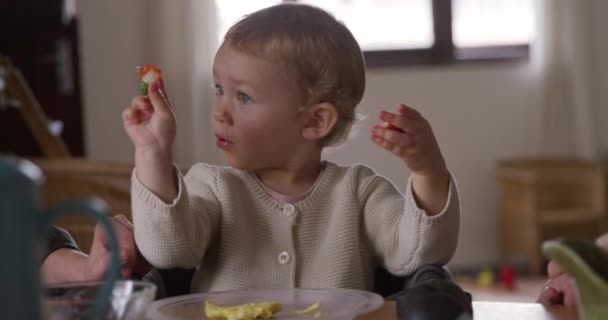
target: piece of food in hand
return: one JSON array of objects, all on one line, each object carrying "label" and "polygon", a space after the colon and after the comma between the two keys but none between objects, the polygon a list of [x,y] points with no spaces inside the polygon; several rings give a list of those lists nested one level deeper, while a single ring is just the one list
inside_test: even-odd
[{"label": "piece of food in hand", "polygon": [[161,70],[155,66],[151,64],[145,64],[142,66],[138,66],[137,71],[140,82],[141,95],[148,95],[148,87],[153,83],[157,81],[161,78]]},{"label": "piece of food in hand", "polygon": [[386,121],[382,123],[382,127],[386,129],[393,130],[401,132],[405,132],[402,129],[394,125],[387,121]]},{"label": "piece of food in hand", "polygon": [[275,313],[280,312],[282,308],[281,304],[274,302],[267,302],[251,303],[234,306],[221,306],[205,302],[204,311],[206,317],[210,319],[221,320],[244,320],[267,319],[271,318]]}]

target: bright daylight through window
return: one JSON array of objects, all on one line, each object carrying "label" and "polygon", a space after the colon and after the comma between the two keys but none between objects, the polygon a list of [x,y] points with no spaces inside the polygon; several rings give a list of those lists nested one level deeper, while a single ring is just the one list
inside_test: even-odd
[{"label": "bright daylight through window", "polygon": [[[323,8],[331,12],[348,26],[359,42],[366,54],[376,52],[389,53],[394,58],[426,55],[453,59],[457,57],[457,50],[465,50],[469,48],[493,48],[492,54],[501,52],[495,49],[503,47],[526,46],[535,38],[535,15],[534,0],[299,0],[294,2],[312,4]],[[216,1],[220,26],[217,33],[220,39],[232,24],[245,14],[282,2],[277,0],[220,0]],[[437,52],[438,47],[443,47],[442,52]],[[401,55],[393,54],[400,51]]]}]

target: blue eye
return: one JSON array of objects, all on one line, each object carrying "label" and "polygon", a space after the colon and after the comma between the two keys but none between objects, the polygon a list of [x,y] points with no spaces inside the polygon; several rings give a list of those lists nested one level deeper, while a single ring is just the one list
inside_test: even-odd
[{"label": "blue eye", "polygon": [[249,96],[248,95],[241,92],[239,92],[237,96],[237,99],[241,102],[245,104],[253,103],[253,99]]},{"label": "blue eye", "polygon": [[224,94],[223,89],[220,85],[216,84],[214,85],[215,91],[216,89],[215,95],[220,96]]}]

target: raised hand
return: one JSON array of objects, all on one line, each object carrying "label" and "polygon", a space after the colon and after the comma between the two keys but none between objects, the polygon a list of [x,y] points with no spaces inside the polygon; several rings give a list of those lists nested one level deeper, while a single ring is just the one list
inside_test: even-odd
[{"label": "raised hand", "polygon": [[170,154],[176,133],[176,122],[162,79],[152,84],[148,89],[148,96],[138,96],[133,99],[130,106],[125,109],[122,115],[123,123],[126,131],[135,146],[136,150],[150,150],[165,155]]},{"label": "raised hand", "polygon": [[418,111],[403,104],[398,104],[398,114],[382,111],[377,125],[372,128],[372,140],[378,145],[394,154],[402,159],[413,173],[424,175],[440,173],[446,173],[447,171],[445,163],[432,130],[428,122]]},{"label": "raised hand", "polygon": [[135,167],[136,174],[142,184],[166,202],[171,202],[177,194],[177,187],[174,181],[172,149],[176,134],[176,121],[164,85],[162,78],[148,87],[148,96],[138,96],[133,99],[130,106],[125,109],[122,116],[125,129],[135,147]]},{"label": "raised hand", "polygon": [[432,215],[440,212],[446,202],[449,184],[448,171],[443,157],[430,125],[427,121],[418,111],[403,104],[399,104],[397,113],[382,111],[379,117],[378,124],[372,128],[371,138],[374,143],[398,156],[412,172],[414,192],[418,205]]}]

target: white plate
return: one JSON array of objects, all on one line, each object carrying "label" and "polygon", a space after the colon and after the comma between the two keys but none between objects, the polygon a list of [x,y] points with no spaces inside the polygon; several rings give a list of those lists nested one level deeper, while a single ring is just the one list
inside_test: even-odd
[{"label": "white plate", "polygon": [[[381,296],[370,292],[346,289],[256,289],[254,290],[245,290],[192,294],[159,300],[151,304],[146,315],[147,319],[162,320],[195,320],[207,319],[204,315],[204,302],[228,306],[259,302],[279,302],[282,306],[282,311],[274,315],[273,319],[352,319],[359,315],[373,311],[383,306],[384,301]],[[317,302],[320,303],[321,318],[315,318],[308,316],[299,316],[293,312],[297,310],[302,310]]]}]

